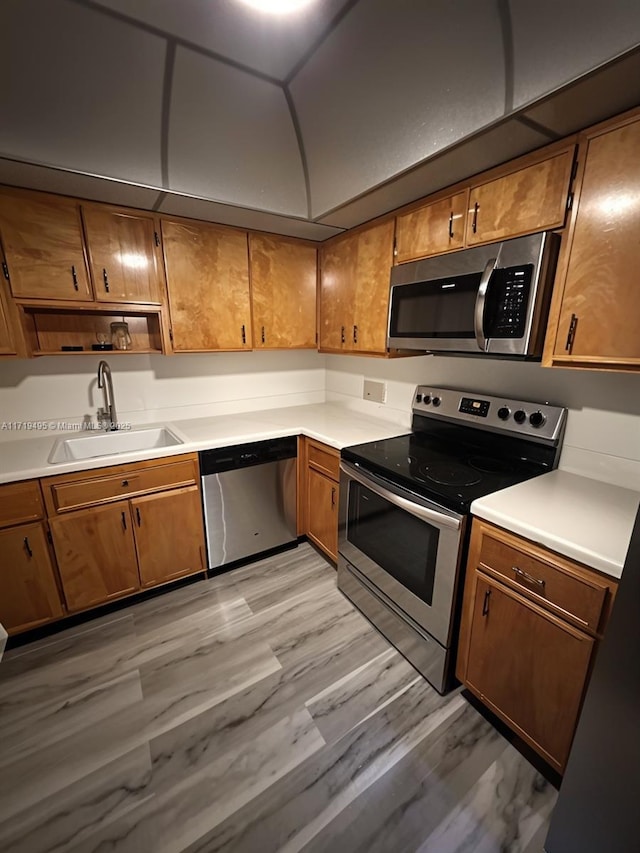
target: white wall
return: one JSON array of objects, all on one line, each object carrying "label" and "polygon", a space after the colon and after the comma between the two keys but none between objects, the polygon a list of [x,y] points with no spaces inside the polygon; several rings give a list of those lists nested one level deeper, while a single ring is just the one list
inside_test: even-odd
[{"label": "white wall", "polygon": [[[551,369],[532,363],[437,356],[426,356],[389,360],[340,356],[326,356],[326,388],[328,401],[340,401],[355,409],[406,423],[415,387],[419,383],[446,386],[566,406],[570,410],[561,459],[560,467],[640,490],[640,376],[623,373]],[[362,400],[364,378],[386,382],[387,401],[383,406]]]},{"label": "white wall", "polygon": [[[566,405],[570,411],[560,467],[640,490],[640,377],[623,373],[546,369],[537,364],[491,360],[423,356],[390,360],[349,356],[326,356],[310,351],[178,355],[171,357],[144,355],[110,356],[119,420],[137,423],[216,415],[334,400],[361,412],[409,426],[412,395],[419,382]],[[88,415],[92,420],[103,399],[95,384],[99,355],[86,355],[0,362],[0,421],[59,421],[79,423]],[[387,402],[381,405],[362,400],[364,377],[386,382]],[[0,429],[0,441],[32,436],[32,432]]]},{"label": "white wall", "polygon": [[[313,351],[259,352],[181,355],[169,357],[150,355],[106,355],[112,371],[118,417],[121,422],[141,423],[153,421],[206,416],[321,402],[325,399],[324,357]],[[57,421],[80,423],[87,415],[95,421],[96,411],[103,403],[102,392],[97,389],[96,375],[99,355],[86,355],[7,361],[0,364],[0,422],[21,421]],[[34,434],[23,431],[0,430],[0,440],[14,439]]]}]

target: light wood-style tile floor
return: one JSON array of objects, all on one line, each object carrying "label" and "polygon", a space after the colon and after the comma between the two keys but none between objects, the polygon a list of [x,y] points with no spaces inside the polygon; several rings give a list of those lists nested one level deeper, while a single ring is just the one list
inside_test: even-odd
[{"label": "light wood-style tile floor", "polygon": [[541,852],[555,790],[457,692],[441,698],[337,590],[335,570],[306,545],[216,578],[176,590],[8,653],[0,665],[0,849],[5,853],[102,853],[121,850],[139,853],[315,851],[384,853]]}]

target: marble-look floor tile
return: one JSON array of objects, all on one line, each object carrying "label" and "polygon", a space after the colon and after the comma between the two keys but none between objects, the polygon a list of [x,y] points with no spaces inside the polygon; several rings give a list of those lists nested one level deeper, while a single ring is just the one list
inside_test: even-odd
[{"label": "marble-look floor tile", "polygon": [[151,763],[148,743],[117,759],[105,767],[80,779],[50,796],[38,800],[12,818],[0,824],[0,849],[5,853],[61,853],[74,847],[148,800],[151,795],[147,789],[151,780]]},{"label": "marble-look floor tile", "polygon": [[335,570],[307,545],[213,578],[175,589],[12,652],[0,667],[0,850],[12,853],[216,853],[279,853],[298,850],[355,853],[413,853],[417,850],[538,853],[555,795],[530,766],[457,692],[441,698],[337,590]]},{"label": "marble-look floor tile", "polygon": [[419,849],[419,853],[507,853],[523,853],[535,834],[548,819],[556,799],[556,792],[533,767],[523,762],[515,750],[505,749],[500,756],[482,776],[469,792],[448,815]]},{"label": "marble-look floor tile", "polygon": [[383,653],[341,679],[310,699],[305,703],[321,733],[327,742],[331,743],[376,711],[380,707],[390,701],[420,678],[413,667],[394,649],[387,649]]}]

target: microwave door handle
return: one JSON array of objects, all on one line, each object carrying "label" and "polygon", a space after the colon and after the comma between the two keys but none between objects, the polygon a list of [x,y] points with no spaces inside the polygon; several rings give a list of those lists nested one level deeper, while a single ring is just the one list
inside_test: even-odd
[{"label": "microwave door handle", "polygon": [[480,350],[486,353],[488,346],[488,342],[484,334],[484,314],[487,292],[491,276],[494,270],[498,258],[493,258],[488,260],[481,276],[480,283],[476,299],[474,315],[474,328],[476,341]]}]

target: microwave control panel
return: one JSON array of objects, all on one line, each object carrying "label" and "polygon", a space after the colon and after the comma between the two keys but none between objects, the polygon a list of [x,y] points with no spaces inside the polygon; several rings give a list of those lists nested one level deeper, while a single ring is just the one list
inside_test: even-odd
[{"label": "microwave control panel", "polygon": [[497,338],[519,338],[524,337],[531,281],[533,273],[533,265],[529,265],[499,269],[495,270],[491,281],[486,329],[488,337]]}]

